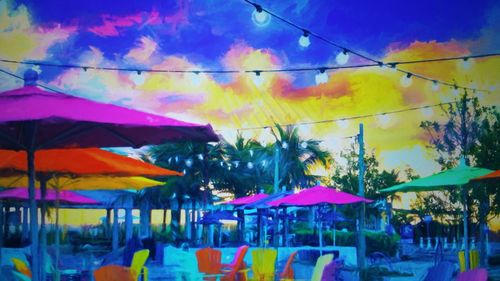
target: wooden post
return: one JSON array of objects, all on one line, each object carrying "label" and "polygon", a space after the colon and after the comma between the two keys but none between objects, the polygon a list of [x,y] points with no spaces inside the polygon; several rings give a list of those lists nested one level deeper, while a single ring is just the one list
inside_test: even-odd
[{"label": "wooden post", "polygon": [[106,238],[111,238],[111,208],[107,208],[106,211],[106,220],[105,224]]},{"label": "wooden post", "polygon": [[[365,266],[366,244],[365,237],[363,232],[365,223],[365,203],[361,202],[358,210],[357,227],[357,260],[359,268],[364,268]],[[364,175],[365,171],[364,160],[364,138],[363,125],[361,122],[359,125],[358,143],[359,145],[359,154],[358,163],[359,167],[358,178],[358,188],[359,186],[358,194],[360,197],[364,197]]]},{"label": "wooden post", "polygon": [[[40,281],[40,273],[41,269],[39,261],[38,250],[39,243],[38,240],[38,214],[37,205],[35,197],[35,150],[32,142],[27,150],[28,181],[28,186],[30,209],[30,225],[31,247],[32,262],[31,266],[32,272],[32,281]],[[35,123],[31,123],[28,129],[28,139],[34,140],[36,128]]]},{"label": "wooden post", "polygon": [[46,280],[45,262],[46,258],[47,246],[47,242],[46,221],[45,223],[47,205],[45,200],[47,192],[47,187],[46,185],[47,181],[44,176],[40,176],[39,180],[40,184],[41,200],[41,211],[40,234],[40,250],[39,250],[41,270],[40,272],[41,280]]}]

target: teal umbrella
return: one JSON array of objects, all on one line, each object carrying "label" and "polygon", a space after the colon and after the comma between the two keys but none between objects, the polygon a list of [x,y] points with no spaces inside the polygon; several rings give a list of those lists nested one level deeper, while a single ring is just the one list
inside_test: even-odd
[{"label": "teal umbrella", "polygon": [[464,159],[461,159],[460,163],[457,167],[437,173],[427,177],[421,178],[408,182],[380,190],[383,193],[408,192],[435,191],[445,189],[449,187],[459,187],[462,191],[463,215],[465,248],[465,256],[466,268],[469,268],[468,240],[467,209],[467,194],[463,186],[467,184],[474,179],[488,174],[492,172],[492,170],[481,168],[467,166]]}]

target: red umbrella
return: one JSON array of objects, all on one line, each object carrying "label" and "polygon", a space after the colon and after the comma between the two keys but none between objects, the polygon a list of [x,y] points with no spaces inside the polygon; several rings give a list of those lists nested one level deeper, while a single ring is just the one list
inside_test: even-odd
[{"label": "red umbrella", "polygon": [[[98,204],[99,202],[92,199],[76,193],[71,191],[63,190],[57,196],[55,190],[48,190],[46,196],[43,200],[50,201],[54,201],[59,200],[63,201],[67,203],[78,204]],[[0,199],[5,199],[28,200],[29,198],[28,189],[20,187],[22,188],[13,188],[0,191]],[[36,200],[41,200],[41,192],[37,188],[35,196]]]},{"label": "red umbrella", "polygon": [[29,180],[31,241],[33,281],[40,281],[40,266],[37,254],[38,244],[37,221],[37,213],[35,197],[35,151],[40,149],[78,147],[106,147],[127,146],[138,147],[148,144],[158,144],[168,141],[183,141],[188,140],[208,142],[218,140],[210,125],[198,125],[156,115],[142,112],[110,104],[100,103],[60,93],[49,92],[36,87],[38,75],[35,71],[29,70],[24,74],[25,86],[21,88],[0,93],[0,107],[2,111],[0,118],[0,148],[14,150],[23,150],[27,152],[27,167]]},{"label": "red umbrella", "polygon": [[267,204],[274,207],[283,206],[311,206],[323,204],[333,204],[335,205],[350,204],[362,202],[369,203],[373,201],[371,200],[334,189],[335,188],[331,188],[322,186],[317,186],[302,190],[298,193],[287,196],[280,199],[269,202]]}]

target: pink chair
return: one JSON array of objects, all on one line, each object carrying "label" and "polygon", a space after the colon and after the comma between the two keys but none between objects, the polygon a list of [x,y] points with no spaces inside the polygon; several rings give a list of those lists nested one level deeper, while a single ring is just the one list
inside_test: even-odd
[{"label": "pink chair", "polygon": [[488,277],[488,274],[486,269],[482,268],[477,268],[472,270],[460,273],[457,278],[457,281],[487,281]]}]

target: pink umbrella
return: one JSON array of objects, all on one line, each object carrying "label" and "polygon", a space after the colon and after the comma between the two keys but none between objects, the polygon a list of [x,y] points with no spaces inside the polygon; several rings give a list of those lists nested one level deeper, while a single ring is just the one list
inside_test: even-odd
[{"label": "pink umbrella", "polygon": [[311,206],[323,204],[332,204],[337,205],[350,204],[362,202],[369,203],[373,201],[371,200],[334,189],[335,188],[331,188],[322,186],[316,186],[311,188],[305,189],[298,193],[287,196],[267,203],[269,205],[274,207],[283,206]]},{"label": "pink umbrella", "polygon": [[[67,203],[78,204],[98,204],[99,202],[92,199],[70,191],[63,190],[59,192],[59,200],[63,201]],[[9,199],[24,200],[28,200],[29,198],[28,190],[25,188],[11,188],[1,191],[0,192],[0,199]],[[48,190],[46,196],[44,200],[49,201],[57,201],[57,195],[55,190]],[[37,189],[35,195],[36,200],[41,200],[41,193],[40,189]]]},{"label": "pink umbrella", "polygon": [[[358,203],[362,202],[369,203],[373,201],[357,196],[331,188],[323,186],[316,186],[311,188],[305,189],[297,193],[266,203],[269,205],[274,207],[285,206],[311,206],[329,204],[340,205]],[[319,226],[319,237],[320,253],[322,253],[322,222],[320,219]]]},{"label": "pink umbrella", "polygon": [[[38,73],[29,69],[24,75],[25,87],[0,93],[0,107],[2,111],[0,118],[0,149],[23,150],[27,152],[28,187],[30,200],[30,221],[33,281],[37,281],[43,278],[44,273],[41,268],[38,257],[37,205],[35,199],[35,151],[40,149],[78,147],[112,147],[125,146],[138,147],[149,144],[158,144],[168,141],[184,141],[188,140],[206,142],[219,140],[210,125],[198,125],[156,115],[142,112],[110,104],[100,103],[60,93],[48,92],[37,87]],[[44,245],[40,251],[44,251]]]},{"label": "pink umbrella", "polygon": [[236,206],[243,205],[254,203],[268,197],[270,195],[263,193],[258,193],[260,194],[249,195],[251,196],[241,197],[224,203],[222,204],[234,205],[238,205]]}]

